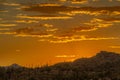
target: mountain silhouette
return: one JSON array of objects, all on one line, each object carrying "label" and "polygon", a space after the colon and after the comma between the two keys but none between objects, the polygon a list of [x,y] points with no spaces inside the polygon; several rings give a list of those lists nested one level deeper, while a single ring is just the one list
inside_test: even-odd
[{"label": "mountain silhouette", "polygon": [[17,64],[14,64],[9,67],[13,67],[5,69],[4,67],[0,67],[0,80],[120,80],[120,54],[112,52],[102,51],[101,51],[94,56],[89,58],[84,58],[76,59],[75,61],[71,62],[63,62],[55,64],[50,66],[46,65],[41,67],[33,68],[28,68],[22,67]]},{"label": "mountain silhouette", "polygon": [[13,64],[7,67],[15,68],[18,68],[23,67],[15,63]]},{"label": "mountain silhouette", "polygon": [[76,65],[74,66],[86,65],[86,67],[93,66],[95,67],[102,66],[109,63],[111,65],[114,63],[116,63],[120,61],[120,54],[114,53],[114,52],[100,51],[102,52],[98,53],[94,56],[90,58],[83,58],[75,60],[72,64]]}]

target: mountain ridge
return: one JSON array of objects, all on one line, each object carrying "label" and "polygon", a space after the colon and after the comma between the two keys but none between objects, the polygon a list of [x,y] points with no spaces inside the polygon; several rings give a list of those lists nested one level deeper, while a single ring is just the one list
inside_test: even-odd
[{"label": "mountain ridge", "polygon": [[28,68],[22,67],[16,68],[17,64],[16,63],[14,68],[12,64],[12,68],[4,69],[4,67],[0,68],[0,80],[120,80],[120,54],[118,53],[103,51],[101,51],[94,56],[89,58],[81,58],[76,60],[72,62],[63,62],[55,64],[50,66],[46,65],[41,67],[32,68]]}]

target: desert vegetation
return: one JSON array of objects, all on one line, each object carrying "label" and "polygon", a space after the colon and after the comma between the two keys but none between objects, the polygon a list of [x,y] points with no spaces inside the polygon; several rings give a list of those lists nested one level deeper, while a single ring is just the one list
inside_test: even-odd
[{"label": "desert vegetation", "polygon": [[0,80],[120,80],[120,54],[117,54],[113,52],[100,51],[102,52],[98,53],[94,56],[90,58],[84,58],[78,59],[72,62],[63,62],[55,64],[50,66],[46,65],[41,67],[32,68],[28,68],[20,66],[16,64],[10,65],[12,66],[4,67],[0,67]]}]

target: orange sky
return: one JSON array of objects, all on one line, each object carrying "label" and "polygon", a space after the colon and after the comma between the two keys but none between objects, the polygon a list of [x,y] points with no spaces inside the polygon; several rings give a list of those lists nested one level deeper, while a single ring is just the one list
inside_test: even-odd
[{"label": "orange sky", "polygon": [[31,65],[38,66],[36,65],[53,64],[59,62],[67,61],[71,61],[78,58],[85,57],[89,57],[94,55],[100,51],[103,50],[116,52],[120,53],[120,19],[120,5],[119,7],[120,1],[118,0],[112,0],[114,1],[108,0],[33,0],[35,1],[29,0],[7,0],[3,1],[0,1],[0,55],[0,65],[9,65],[13,63],[17,63],[26,66]]}]

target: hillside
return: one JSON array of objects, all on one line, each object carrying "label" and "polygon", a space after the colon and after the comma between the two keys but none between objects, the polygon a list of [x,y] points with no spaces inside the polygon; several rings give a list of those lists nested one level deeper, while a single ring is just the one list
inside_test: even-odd
[{"label": "hillside", "polygon": [[46,66],[35,68],[30,68],[20,67],[19,65],[15,64],[11,66],[6,68],[7,67],[0,67],[0,80],[120,80],[120,54],[119,54],[112,52],[101,51],[94,56],[89,58],[84,58],[78,59],[72,62],[65,62],[54,64],[56,65],[48,66],[46,64]]}]

